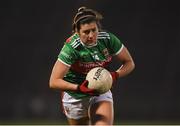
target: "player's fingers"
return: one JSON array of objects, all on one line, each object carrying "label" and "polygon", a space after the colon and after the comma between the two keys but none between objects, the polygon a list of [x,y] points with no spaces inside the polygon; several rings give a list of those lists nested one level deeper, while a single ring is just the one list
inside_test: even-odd
[{"label": "player's fingers", "polygon": [[89,82],[87,81],[89,80],[85,80],[83,84],[86,88],[87,87]]}]

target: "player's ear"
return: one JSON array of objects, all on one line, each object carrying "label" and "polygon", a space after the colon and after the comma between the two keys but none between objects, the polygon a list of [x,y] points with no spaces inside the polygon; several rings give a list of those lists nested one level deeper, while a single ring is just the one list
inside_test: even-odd
[{"label": "player's ear", "polygon": [[76,32],[79,36],[80,34],[80,29],[79,31],[76,27],[75,29],[75,34]]}]

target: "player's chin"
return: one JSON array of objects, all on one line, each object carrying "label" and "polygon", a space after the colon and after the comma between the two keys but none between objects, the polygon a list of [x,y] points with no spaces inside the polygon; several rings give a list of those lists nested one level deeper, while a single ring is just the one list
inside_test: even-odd
[{"label": "player's chin", "polygon": [[96,41],[87,41],[86,44],[88,46],[92,46],[96,44]]}]

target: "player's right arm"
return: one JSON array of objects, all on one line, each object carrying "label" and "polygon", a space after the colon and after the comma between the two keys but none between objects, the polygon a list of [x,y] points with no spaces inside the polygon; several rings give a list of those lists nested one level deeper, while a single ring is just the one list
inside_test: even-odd
[{"label": "player's right arm", "polygon": [[50,78],[49,84],[50,88],[59,89],[64,90],[77,91],[78,87],[78,85],[68,82],[64,80],[63,79],[63,78],[66,74],[68,71],[70,67],[62,63],[61,61],[57,60],[56,63],[55,63],[53,68],[52,71]]},{"label": "player's right arm", "polygon": [[69,70],[71,66],[75,61],[76,59],[76,55],[74,54],[73,47],[72,49],[70,45],[69,47],[67,43],[62,49],[58,57],[58,59],[54,65],[50,78],[50,80],[49,84],[50,88],[58,89],[66,91],[72,91],[84,93],[91,95],[95,95],[95,93],[93,89],[88,89],[87,87],[88,81],[84,80],[81,85],[71,83],[63,79],[65,75],[66,75]]},{"label": "player's right arm", "polygon": [[57,60],[53,68],[51,75],[49,84],[50,88],[59,89],[67,91],[69,91],[67,90],[72,91],[79,92],[91,95],[97,95],[95,91],[95,90],[87,88],[88,82],[86,79],[81,85],[79,85],[68,82],[64,80],[63,79],[64,75],[68,72],[69,68],[69,66],[67,66],[58,60]]}]

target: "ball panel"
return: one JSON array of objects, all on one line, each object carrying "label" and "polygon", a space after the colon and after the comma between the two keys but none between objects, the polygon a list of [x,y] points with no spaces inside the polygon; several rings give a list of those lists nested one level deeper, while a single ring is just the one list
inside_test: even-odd
[{"label": "ball panel", "polygon": [[99,93],[101,94],[106,92],[111,88],[112,84],[112,77],[109,71],[104,68],[100,67],[96,67],[96,68],[91,69],[88,73],[86,77],[87,80],[89,81],[88,88],[94,89]]}]

